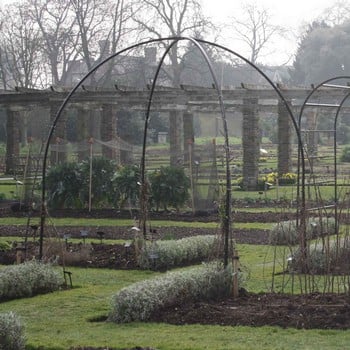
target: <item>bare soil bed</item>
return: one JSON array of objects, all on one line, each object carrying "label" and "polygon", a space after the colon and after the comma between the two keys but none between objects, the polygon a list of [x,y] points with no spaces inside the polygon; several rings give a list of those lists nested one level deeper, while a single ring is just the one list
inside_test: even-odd
[{"label": "bare soil bed", "polygon": [[152,317],[152,321],[159,322],[164,322],[177,325],[190,324],[195,324],[237,326],[279,326],[285,328],[291,327],[299,329],[350,329],[350,297],[346,295],[324,294],[295,295],[279,294],[250,294],[243,291],[238,299],[227,299],[219,301],[190,303],[165,309]]},{"label": "bare soil bed", "polygon": [[[190,324],[207,324],[233,326],[239,325],[252,326],[269,326],[291,327],[302,329],[350,329],[350,295],[322,294],[298,295],[276,294],[252,294],[242,289],[240,295],[237,299],[228,298],[224,300],[183,304],[164,309],[152,316],[152,322],[164,322],[177,325]],[[117,245],[105,244],[106,239],[133,239],[133,233],[128,229],[112,227],[104,227],[104,242],[92,244],[92,251],[88,260],[76,261],[73,265],[88,267],[95,267],[121,269],[133,269],[137,267],[133,254],[122,244]],[[153,234],[158,238],[170,237],[177,238],[201,234],[217,234],[218,229],[189,229],[176,227],[175,223],[174,227],[161,229]],[[240,230],[235,232],[237,242],[251,244],[268,244],[268,232],[264,230]],[[240,214],[235,212],[236,221],[275,222],[279,220],[291,219],[290,215],[279,215],[271,212],[257,215],[249,213]],[[27,228],[23,226],[0,226],[0,235],[7,236],[24,236]],[[80,231],[87,228],[81,227],[59,227],[59,236],[69,234],[73,237],[80,237]],[[0,251],[0,263],[14,263],[16,256],[15,248],[10,252],[5,254]],[[215,221],[212,213],[195,219],[191,215],[187,216],[189,220]],[[28,255],[37,255],[38,242],[33,242],[28,247]],[[73,251],[82,247],[83,243],[73,244],[69,243],[65,249]],[[185,221],[186,216],[177,217],[172,214],[167,219]],[[98,350],[91,347],[73,349],[76,350]],[[89,233],[89,237],[98,237],[92,229]],[[133,349],[145,350],[142,346]],[[60,215],[73,216],[66,213],[61,213]],[[97,348],[101,350],[107,348]]]}]

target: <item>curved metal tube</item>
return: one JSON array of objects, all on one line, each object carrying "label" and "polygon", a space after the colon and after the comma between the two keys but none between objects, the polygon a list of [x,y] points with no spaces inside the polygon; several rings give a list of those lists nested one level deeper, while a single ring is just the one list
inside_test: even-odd
[{"label": "curved metal tube", "polygon": [[43,247],[44,229],[46,214],[46,173],[48,152],[50,144],[51,139],[54,133],[56,126],[61,115],[64,109],[74,94],[78,89],[84,83],[88,77],[96,71],[103,65],[112,59],[123,53],[140,46],[155,42],[161,41],[164,39],[151,39],[128,47],[117,52],[111,55],[103,60],[89,71],[83,77],[72,89],[62,103],[57,112],[51,127],[45,144],[44,151],[42,173],[42,180],[41,203],[40,228],[39,239],[39,259],[42,260],[43,251]]},{"label": "curved metal tube", "polygon": [[[110,60],[125,52],[143,45],[157,42],[172,41],[174,42],[168,47],[163,56],[162,60],[158,66],[155,78],[158,77],[162,62],[169,51],[172,45],[181,40],[189,40],[200,50],[208,65],[217,90],[224,127],[225,137],[225,145],[227,162],[226,167],[226,210],[225,224],[229,230],[230,226],[231,208],[231,179],[229,165],[229,147],[228,136],[223,97],[210,60],[203,48],[199,43],[210,45],[226,51],[238,57],[254,68],[259,74],[263,76],[276,92],[284,104],[292,121],[294,127],[297,134],[299,146],[302,146],[300,131],[293,114],[287,102],[281,92],[270,79],[267,75],[254,64],[240,54],[221,45],[208,41],[200,39],[196,39],[185,37],[170,37],[166,38],[151,39],[132,45],[111,55],[102,61],[93,68],[74,86],[61,105],[57,112],[46,141],[43,161],[42,176],[41,216],[40,221],[40,245],[39,258],[42,259],[42,251],[44,232],[45,214],[46,208],[45,204],[46,190],[46,177],[47,159],[50,142],[55,130],[58,121],[62,113],[72,96],[88,77],[104,64]],[[152,99],[155,88],[156,79],[153,82],[148,104],[145,125],[143,150],[141,163],[142,185],[144,185],[145,179],[145,174],[144,170],[145,162],[145,145],[147,134],[148,123]],[[226,263],[226,255],[225,260]]]},{"label": "curved metal tube", "polygon": [[[304,211],[305,209],[305,155],[302,142],[300,143],[298,149],[298,176],[297,191],[297,195],[299,198],[300,190],[300,159],[302,162],[302,181],[301,186],[302,196],[302,200],[304,203]],[[326,84],[335,80],[344,79],[350,79],[350,76],[338,76],[326,80],[320,83],[312,89],[305,99],[300,109],[298,120],[298,127],[301,132],[301,121],[303,113],[306,107],[308,102],[313,95],[318,89]],[[337,178],[336,169],[337,165],[336,156],[336,121],[335,119],[334,126],[334,167],[335,165],[334,173],[335,189],[334,187],[335,199],[335,229],[337,234],[338,229],[337,210],[337,188],[336,184]],[[305,234],[303,234],[300,245],[302,253],[306,261],[307,256],[306,255],[307,248],[306,243]],[[306,230],[306,215],[302,213],[301,220],[301,231]],[[342,104],[338,107],[337,112],[336,119],[339,113],[342,106],[346,99],[345,97]],[[297,216],[297,226],[299,217]]]},{"label": "curved metal tube", "polygon": [[[338,77],[333,77],[325,80],[320,83],[312,89],[305,99],[300,109],[298,120],[298,126],[301,131],[301,121],[303,114],[308,102],[315,92],[326,84],[333,81],[343,79],[350,79],[350,76],[336,76]],[[335,206],[337,206],[337,171],[336,148],[336,125],[339,113],[343,105],[347,99],[350,93],[344,97],[339,106],[336,113],[334,123],[334,169],[335,193]],[[299,169],[300,161],[299,154],[300,154],[298,149],[298,171]],[[305,172],[305,167],[306,166],[302,167],[304,174]],[[297,190],[299,193],[299,180]],[[335,221],[337,222],[337,218]],[[302,187],[303,189],[303,184]]]},{"label": "curved metal tube", "polygon": [[[206,62],[209,68],[218,96],[224,132],[225,146],[226,170],[226,185],[225,208],[225,215],[223,219],[224,247],[224,266],[228,266],[229,250],[229,238],[231,227],[231,193],[232,189],[231,182],[231,178],[229,162],[230,157],[229,154],[229,140],[227,124],[223,98],[213,66],[207,54],[201,45],[199,44],[197,39],[186,37],[179,37],[170,44],[165,51],[159,63],[153,80],[147,108],[144,131],[143,148],[141,162],[141,183],[142,187],[140,195],[145,196],[147,190],[147,186],[145,178],[145,161],[146,145],[148,125],[152,100],[157,80],[160,70],[165,58],[171,49],[178,41],[185,40],[191,41],[200,51]],[[143,218],[142,227],[144,235],[146,234],[146,224],[145,220],[146,214],[147,213],[143,212]],[[141,203],[143,210],[147,199],[143,197]]]},{"label": "curved metal tube", "polygon": [[345,95],[340,103],[335,116],[334,121],[333,131],[334,133],[333,141],[334,163],[334,190],[335,218],[335,232],[337,236],[339,232],[338,215],[338,196],[337,175],[337,124],[339,115],[342,107],[347,100],[350,96],[350,92]]}]

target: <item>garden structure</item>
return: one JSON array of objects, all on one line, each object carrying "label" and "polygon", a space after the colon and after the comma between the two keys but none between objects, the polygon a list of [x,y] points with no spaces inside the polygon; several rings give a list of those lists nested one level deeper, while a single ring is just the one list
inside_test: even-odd
[{"label": "garden structure", "polygon": [[[343,294],[349,291],[348,261],[350,254],[347,205],[347,166],[337,162],[337,121],[340,114],[347,110],[348,87],[344,84],[350,77],[338,77],[311,88],[292,88],[275,84],[256,67],[252,65],[266,80],[267,86],[242,86],[238,88],[221,88],[204,49],[211,46],[244,60],[240,55],[228,49],[206,41],[180,37],[149,41],[138,45],[147,45],[165,41],[167,45],[154,72],[154,78],[146,90],[136,90],[126,86],[94,87],[84,85],[84,81],[104,64],[118,56],[111,56],[94,68],[70,91],[53,87],[50,91],[20,91],[0,94],[0,104],[8,110],[6,172],[10,174],[15,172],[19,149],[18,124],[25,109],[42,107],[43,119],[49,121],[49,135],[43,147],[43,155],[38,162],[42,183],[39,236],[40,247],[39,258],[43,257],[43,244],[47,230],[46,183],[47,169],[68,159],[76,161],[91,157],[93,152],[115,159],[121,166],[129,161],[140,164],[140,191],[137,228],[147,239],[150,232],[157,236],[154,226],[157,213],[149,212],[147,170],[160,165],[149,160],[154,151],[157,157],[166,154],[166,164],[184,167],[190,179],[190,220],[194,220],[202,209],[207,216],[214,215],[220,225],[218,258],[223,258],[225,267],[237,258],[236,242],[245,242],[243,231],[231,225],[237,220],[244,220],[239,212],[234,196],[231,182],[235,177],[233,165],[237,156],[241,160],[240,183],[241,190],[260,192],[262,197],[272,184],[265,178],[262,191],[258,186],[261,173],[260,159],[262,149],[259,120],[266,113],[277,115],[278,149],[268,149],[277,156],[274,187],[279,187],[285,179],[280,175],[296,171],[295,193],[288,204],[277,198],[273,205],[280,206],[266,221],[276,221],[269,233],[260,231],[260,239],[271,246],[264,262],[269,277],[268,290],[274,292],[310,294],[314,292]],[[213,86],[203,88],[187,85],[175,86],[159,86],[157,80],[163,63],[172,45],[190,40],[205,58],[213,79]],[[145,112],[142,142],[137,146],[118,136],[118,109]],[[169,124],[169,141],[166,147],[156,152],[150,142],[148,127],[154,113],[166,114]],[[196,144],[196,121],[207,117],[209,121],[207,128],[213,132],[213,140],[205,147]],[[67,142],[69,111],[77,114],[77,128],[82,132],[76,149],[72,150],[72,144]],[[316,114],[325,111],[334,118],[334,128],[325,130],[317,130]],[[192,321],[171,310],[172,320],[169,311],[153,316],[153,320],[179,323]],[[320,138],[325,133],[332,142],[326,161],[318,149],[317,134]],[[242,138],[242,148],[235,148],[229,141],[241,127],[238,133]],[[323,198],[322,187],[331,184],[334,198],[330,200]],[[201,190],[199,179],[206,166],[205,191]],[[197,307],[199,317],[204,317],[210,306]],[[99,231],[101,241],[114,233]],[[217,140],[219,135],[224,139],[218,147]],[[228,304],[228,308],[238,308],[237,304]],[[266,305],[272,302],[266,296]],[[71,237],[66,236],[66,245]],[[237,265],[234,274],[239,274]],[[235,119],[241,122],[235,125]]]}]

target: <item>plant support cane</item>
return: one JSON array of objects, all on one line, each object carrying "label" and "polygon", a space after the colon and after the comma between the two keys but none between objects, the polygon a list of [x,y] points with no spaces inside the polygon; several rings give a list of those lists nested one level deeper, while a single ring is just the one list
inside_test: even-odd
[{"label": "plant support cane", "polygon": [[234,299],[235,298],[238,298],[239,294],[239,284],[238,280],[239,266],[239,258],[238,251],[236,250],[234,250],[233,255],[233,290],[232,290]]}]

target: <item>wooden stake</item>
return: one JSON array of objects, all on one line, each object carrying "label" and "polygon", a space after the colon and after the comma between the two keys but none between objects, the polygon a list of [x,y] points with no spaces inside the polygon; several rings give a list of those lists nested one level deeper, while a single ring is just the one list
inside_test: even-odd
[{"label": "wooden stake", "polygon": [[234,298],[238,298],[239,294],[239,285],[238,281],[239,265],[239,259],[238,252],[239,251],[235,250],[233,252],[233,296]]}]

